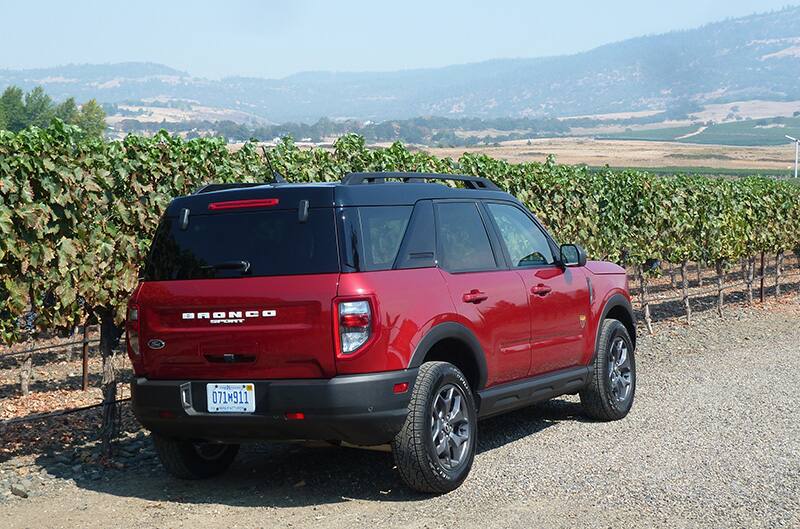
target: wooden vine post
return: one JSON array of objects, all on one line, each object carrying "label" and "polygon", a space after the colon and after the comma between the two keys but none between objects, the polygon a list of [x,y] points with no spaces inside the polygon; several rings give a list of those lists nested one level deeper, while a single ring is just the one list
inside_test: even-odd
[{"label": "wooden vine post", "polygon": [[688,291],[688,278],[687,261],[682,261],[680,268],[682,288],[682,298],[686,313],[686,318],[687,324],[691,324],[691,309],[689,296]]},{"label": "wooden vine post", "polygon": [[[74,361],[78,358],[77,355],[75,348],[71,347],[70,346],[69,353],[69,362]],[[81,331],[81,327],[76,325],[77,326],[74,326],[70,335],[71,337],[76,336],[78,336]]]},{"label": "wooden vine post", "polygon": [[717,260],[715,264],[716,277],[717,289],[717,311],[719,316],[722,317],[723,313],[724,296],[723,281],[724,276],[723,274],[724,270],[723,261]]},{"label": "wooden vine post", "polygon": [[101,436],[103,451],[106,456],[111,456],[111,443],[118,433],[118,421],[117,386],[114,351],[120,335],[119,327],[115,324],[113,311],[105,308],[99,310],[100,332],[100,350],[102,357],[102,382],[103,404],[102,413]]},{"label": "wooden vine post", "polygon": [[89,350],[88,329],[88,325],[84,324],[83,328],[82,347],[82,390],[87,392],[88,388],[89,375],[88,370],[88,354]]},{"label": "wooden vine post", "polygon": [[[27,396],[30,391],[30,382],[33,377],[32,360],[32,354],[26,354],[21,366],[19,377],[20,381],[20,391],[23,396]],[[34,334],[32,322],[28,322],[27,339],[28,346],[26,346],[27,350],[32,348]],[[29,292],[29,297],[31,301],[31,307],[33,307],[32,300],[33,300],[33,296],[32,292]],[[31,310],[26,317],[31,318],[33,313]]]},{"label": "wooden vine post", "polygon": [[650,309],[648,291],[648,282],[642,266],[638,266],[637,269],[640,285],[640,296],[643,309],[645,323],[647,329],[650,334],[654,334]]},{"label": "wooden vine post", "polygon": [[752,256],[747,259],[747,268],[745,280],[747,287],[747,295],[748,305],[752,305],[754,300],[753,293],[754,270],[755,266],[755,258],[756,257]]},{"label": "wooden vine post", "polygon": [[745,260],[743,256],[741,259],[740,257],[740,268],[742,276],[742,281],[746,282],[747,280],[747,268]]},{"label": "wooden vine post", "polygon": [[763,251],[761,252],[760,273],[760,302],[764,304],[765,298],[765,252]]},{"label": "wooden vine post", "polygon": [[781,292],[780,277],[781,279],[783,265],[784,255],[784,251],[779,251],[776,256],[776,266],[775,289],[775,294],[776,298],[780,296]]},{"label": "wooden vine post", "polygon": [[20,391],[23,396],[27,396],[30,391],[30,382],[32,378],[32,353],[25,356],[21,366],[19,378],[20,380]]}]

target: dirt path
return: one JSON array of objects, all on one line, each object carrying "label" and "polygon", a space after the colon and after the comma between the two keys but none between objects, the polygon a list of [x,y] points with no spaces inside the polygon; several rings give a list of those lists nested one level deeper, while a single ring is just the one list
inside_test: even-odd
[{"label": "dirt path", "polygon": [[[480,451],[469,479],[457,492],[433,499],[407,492],[400,484],[387,453],[364,450],[279,444],[250,447],[222,480],[184,483],[166,476],[148,451],[137,450],[142,463],[104,476],[58,477],[38,494],[26,499],[10,497],[0,502],[0,527],[16,528],[185,527],[481,527],[800,527],[800,413],[796,399],[800,372],[800,304],[796,300],[768,309],[732,309],[723,320],[704,314],[692,328],[676,322],[658,324],[655,337],[642,337],[638,351],[639,385],[633,412],[626,420],[607,424],[587,422],[571,397],[480,423]],[[49,456],[37,460],[43,469],[59,476]],[[131,438],[130,452],[146,440]]]},{"label": "dirt path", "polygon": [[701,133],[707,129],[709,127],[705,126],[701,126],[696,130],[687,134],[674,138],[674,140],[680,140],[695,136]]}]

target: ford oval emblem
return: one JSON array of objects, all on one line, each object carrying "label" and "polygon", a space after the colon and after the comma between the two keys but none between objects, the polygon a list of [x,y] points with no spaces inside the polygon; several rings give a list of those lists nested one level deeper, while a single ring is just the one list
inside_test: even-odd
[{"label": "ford oval emblem", "polygon": [[161,349],[165,347],[165,342],[159,339],[152,339],[148,341],[148,347],[152,349],[157,349],[155,350]]}]

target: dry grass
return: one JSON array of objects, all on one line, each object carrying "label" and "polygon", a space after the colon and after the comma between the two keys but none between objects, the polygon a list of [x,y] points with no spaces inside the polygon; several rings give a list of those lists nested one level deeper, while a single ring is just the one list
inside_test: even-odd
[{"label": "dry grass", "polygon": [[[529,146],[526,139],[504,142],[496,146],[458,147],[419,147],[439,157],[457,158],[464,153],[481,153],[514,163],[531,162],[543,162],[549,154],[556,156],[556,162],[567,164],[583,164],[591,166],[632,167],[678,167],[683,169],[694,167],[728,169],[787,170],[793,167],[795,151],[785,146],[758,147],[692,144],[684,143],[631,140],[598,140],[590,138],[569,137],[532,140]],[[324,145],[296,142],[300,148],[319,147],[329,149],[336,138],[327,138]],[[237,151],[243,144],[229,144],[228,150]],[[370,145],[374,147],[388,147],[390,143],[383,142]],[[258,145],[273,145],[267,141]]]},{"label": "dry grass", "polygon": [[706,105],[703,111],[693,114],[692,118],[696,120],[705,121],[713,121],[717,122],[730,121],[727,117],[731,114],[744,119],[757,119],[775,117],[781,116],[786,117],[791,117],[795,111],[800,110],[800,101],[774,101],[753,100],[749,101],[740,101],[727,103]]},{"label": "dry grass", "polygon": [[163,122],[174,123],[196,120],[218,121],[229,120],[238,123],[245,123],[255,118],[251,115],[237,110],[197,105],[193,104],[190,109],[186,109],[141,105],[119,105],[120,109],[137,112],[145,112],[136,116],[110,115],[105,119],[108,124],[114,126],[125,120],[132,119],[145,123],[159,123]]},{"label": "dry grass", "polygon": [[597,140],[589,138],[554,138],[550,139],[531,140],[530,146],[526,140],[504,142],[496,146],[444,148],[426,148],[431,154],[456,158],[465,152],[480,153],[514,162],[544,161],[548,154],[553,154],[560,163],[596,166],[608,165],[614,167],[717,167],[725,169],[787,169],[793,166],[794,151],[784,146],[770,147],[753,147],[688,144],[672,142],[608,140]]}]

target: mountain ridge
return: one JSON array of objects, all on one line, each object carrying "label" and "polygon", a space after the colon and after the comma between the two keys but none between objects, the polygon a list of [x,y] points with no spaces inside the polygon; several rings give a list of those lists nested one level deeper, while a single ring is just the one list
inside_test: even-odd
[{"label": "mountain ridge", "polygon": [[80,100],[91,98],[110,103],[157,98],[193,100],[208,106],[233,109],[268,120],[312,122],[323,116],[372,120],[401,119],[424,115],[455,117],[550,117],[677,108],[750,99],[800,100],[800,7],[789,7],[779,10],[709,23],[697,28],[636,37],[607,44],[576,54],[528,58],[508,58],[439,67],[376,72],[301,72],[277,79],[237,76],[215,80],[194,77],[187,73],[161,64],[145,62],[78,65],[22,70],[0,70],[0,87],[13,84],[28,89],[38,84],[59,100],[73,95]]}]

